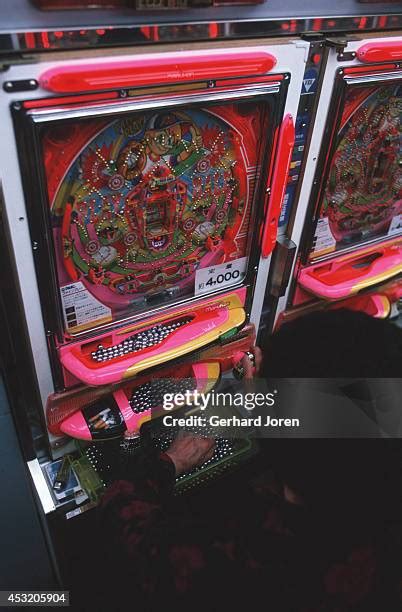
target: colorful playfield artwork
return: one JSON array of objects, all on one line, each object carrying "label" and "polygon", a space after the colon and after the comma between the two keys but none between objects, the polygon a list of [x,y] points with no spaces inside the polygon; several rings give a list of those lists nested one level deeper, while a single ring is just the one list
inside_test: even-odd
[{"label": "colorful playfield artwork", "polygon": [[359,88],[350,88],[347,95],[335,152],[332,158],[327,182],[322,203],[311,258],[372,240],[402,234],[402,86],[395,84],[391,85]]},{"label": "colorful playfield artwork", "polygon": [[266,121],[264,109],[257,104],[237,104],[203,109],[165,110],[129,114],[112,120],[101,119],[47,128],[43,142],[56,264],[67,329],[81,328],[98,321],[115,320],[135,310],[143,310],[176,298],[193,296],[195,275],[198,269],[243,258],[247,255],[250,219],[256,181],[259,171],[259,134]]}]

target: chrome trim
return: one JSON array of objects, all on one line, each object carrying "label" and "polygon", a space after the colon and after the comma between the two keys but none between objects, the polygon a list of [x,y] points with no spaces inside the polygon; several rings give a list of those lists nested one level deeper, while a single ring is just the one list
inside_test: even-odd
[{"label": "chrome trim", "polygon": [[[202,94],[181,95],[176,97],[151,98],[135,100],[135,98],[128,103],[125,101],[120,103],[106,102],[98,105],[84,106],[72,109],[40,109],[31,111],[28,113],[33,119],[35,123],[58,121],[68,119],[94,118],[100,116],[107,116],[137,111],[179,106],[190,104],[196,104],[210,102],[218,102],[241,99],[251,99],[277,93],[280,91],[280,86],[279,81],[266,85],[247,87],[241,89],[220,91]],[[66,103],[68,103],[68,97],[66,97]]]},{"label": "chrome trim", "polygon": [[[357,76],[347,75],[344,79],[345,83],[349,86],[357,85],[362,84],[370,84],[378,82],[382,82],[391,80],[400,79],[402,78],[402,71],[393,71],[395,72],[379,73],[374,73],[365,75],[361,75]],[[368,72],[372,67],[367,66]]]},{"label": "chrome trim", "polygon": [[37,459],[35,459],[26,463],[30,472],[34,485],[42,506],[44,513],[48,514],[52,512],[56,509],[53,499],[50,492],[49,487],[39,463]]}]

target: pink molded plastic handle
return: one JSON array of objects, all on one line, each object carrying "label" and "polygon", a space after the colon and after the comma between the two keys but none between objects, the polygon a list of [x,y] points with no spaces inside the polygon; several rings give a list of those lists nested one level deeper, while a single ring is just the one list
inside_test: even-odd
[{"label": "pink molded plastic handle", "polygon": [[342,299],[372,285],[386,280],[402,272],[402,240],[400,242],[383,245],[374,249],[361,251],[358,253],[342,256],[329,262],[322,262],[303,269],[299,277],[299,284],[308,291],[321,298],[328,300]]},{"label": "pink molded plastic handle", "polygon": [[261,76],[266,74],[278,63],[274,56],[264,51],[252,51],[217,53],[212,52],[195,54],[170,54],[163,57],[146,57],[142,59],[133,59],[129,61],[107,61],[100,63],[95,62],[76,65],[60,65],[45,71],[41,76],[39,81],[42,88],[55,93],[78,93],[111,89],[172,83],[176,83],[208,79],[249,76]]},{"label": "pink molded plastic handle", "polygon": [[402,60],[402,40],[400,41],[390,41],[370,42],[365,44],[359,48],[356,54],[358,60],[363,63],[377,63]]},{"label": "pink molded plastic handle", "polygon": [[278,142],[277,157],[274,170],[271,188],[271,195],[269,201],[262,240],[262,257],[267,258],[273,250],[276,242],[280,212],[287,184],[289,168],[295,141],[295,127],[292,115],[288,113],[284,118],[281,127]]}]

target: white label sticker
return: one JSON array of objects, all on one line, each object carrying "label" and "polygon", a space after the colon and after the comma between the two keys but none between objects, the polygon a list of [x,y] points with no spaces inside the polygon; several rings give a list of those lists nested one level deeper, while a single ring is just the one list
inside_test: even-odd
[{"label": "white label sticker", "polygon": [[388,235],[394,235],[402,232],[402,214],[401,214],[394,216],[391,223],[388,231]]},{"label": "white label sticker", "polygon": [[90,323],[102,321],[105,322],[112,320],[111,309],[98,300],[87,290],[82,282],[71,283],[60,288],[65,324],[67,329],[77,328],[81,326],[86,326]]},{"label": "white label sticker", "polygon": [[215,265],[197,270],[195,278],[195,295],[205,294],[240,282],[244,279],[247,269],[248,257],[244,257],[222,264]]},{"label": "white label sticker", "polygon": [[331,252],[335,250],[336,246],[336,241],[332,234],[330,230],[328,218],[323,218],[318,220],[316,228],[314,240],[313,245],[313,251],[315,254],[322,253],[322,254]]}]

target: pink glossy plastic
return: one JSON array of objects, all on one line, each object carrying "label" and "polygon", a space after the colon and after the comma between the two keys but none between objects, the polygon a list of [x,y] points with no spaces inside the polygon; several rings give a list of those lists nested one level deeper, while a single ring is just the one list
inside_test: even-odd
[{"label": "pink glossy plastic", "polygon": [[221,53],[212,52],[195,54],[167,54],[163,57],[159,56],[154,57],[146,56],[142,58],[128,61],[105,61],[101,63],[96,62],[76,65],[60,65],[45,71],[39,79],[42,88],[55,93],[77,93],[129,87],[193,81],[204,79],[212,79],[247,76],[261,76],[266,74],[278,63],[274,56],[262,50],[254,51],[231,52]]},{"label": "pink glossy plastic", "polygon": [[356,54],[358,60],[363,63],[376,63],[392,61],[397,61],[402,59],[402,40],[398,41],[394,41],[374,41],[365,44],[359,48]]},{"label": "pink glossy plastic", "polygon": [[344,308],[355,311],[363,312],[375,318],[383,319],[388,317],[390,313],[391,307],[388,297],[384,295],[374,293],[372,294],[369,293],[343,300],[334,304],[329,308],[332,310]]},{"label": "pink glossy plastic", "polygon": [[318,297],[328,300],[342,299],[372,285],[386,280],[402,272],[402,240],[392,243],[388,243],[369,249],[364,249],[354,253],[341,256],[330,261],[318,263],[303,269],[299,277],[299,283],[302,288]]},{"label": "pink glossy plastic", "polygon": [[[190,310],[173,311],[170,316],[164,320],[157,319],[134,329],[132,325],[124,330],[113,331],[99,336],[94,340],[82,342],[61,346],[59,350],[60,358],[63,367],[79,380],[91,386],[105,385],[118,382],[148,368],[165,363],[170,360],[186,354],[218,339],[220,334],[244,323],[245,315],[243,307],[247,290],[243,288],[233,293],[214,300],[207,301]],[[99,344],[106,346],[113,346],[122,342],[137,332],[143,332],[159,323],[168,323],[179,316],[192,317],[191,321],[180,327],[161,342],[140,351],[111,359],[106,363],[98,363],[91,358],[91,354]]]}]

